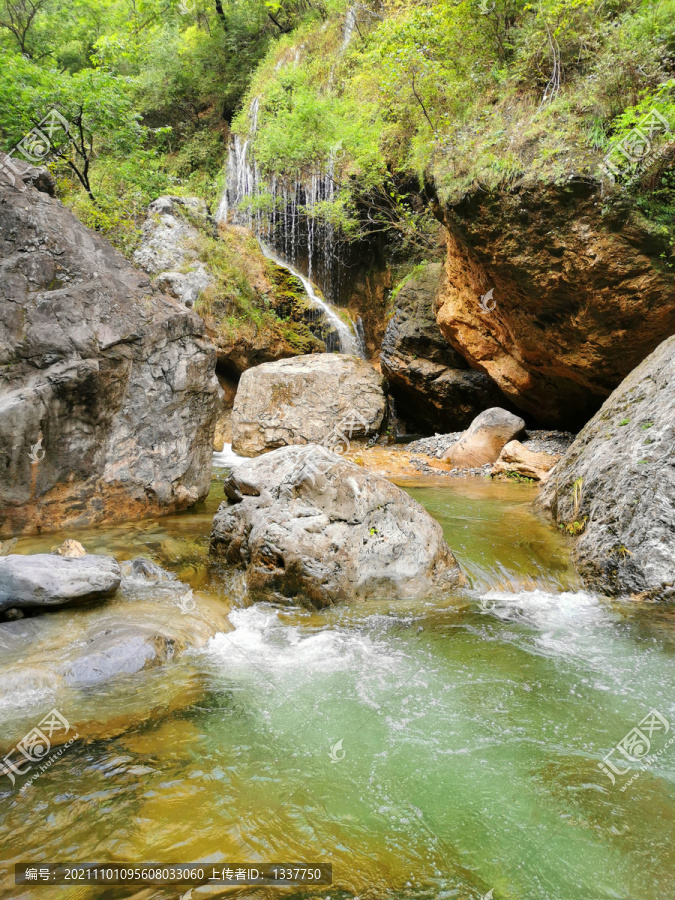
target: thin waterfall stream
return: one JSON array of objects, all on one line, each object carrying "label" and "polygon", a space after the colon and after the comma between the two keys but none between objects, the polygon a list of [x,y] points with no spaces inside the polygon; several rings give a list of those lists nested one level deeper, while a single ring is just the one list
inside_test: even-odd
[{"label": "thin waterfall stream", "polygon": [[[250,149],[257,129],[260,99],[255,97],[249,111],[249,137],[244,140],[237,134],[231,138],[228,154],[226,186],[216,212],[216,221],[224,224],[230,222],[250,228],[257,238],[265,256],[300,280],[312,306],[321,310],[338,335],[341,353],[366,357],[363,326],[347,324],[329,298],[338,296],[341,272],[337,235],[333,226],[318,219],[315,212],[319,203],[333,199],[335,194],[334,161],[330,161],[326,170],[287,182],[273,176],[263,177]],[[267,211],[253,202],[262,198],[269,200]],[[320,295],[317,285],[321,286],[327,299]]]},{"label": "thin waterfall stream", "polygon": [[321,298],[311,281],[288,262],[283,259],[261,240],[259,241],[263,254],[277,265],[285,269],[301,282],[312,305],[322,311],[327,319],[337,332],[340,344],[340,352],[365,358],[366,354],[362,331],[357,328],[352,328],[348,326],[331,305]]}]

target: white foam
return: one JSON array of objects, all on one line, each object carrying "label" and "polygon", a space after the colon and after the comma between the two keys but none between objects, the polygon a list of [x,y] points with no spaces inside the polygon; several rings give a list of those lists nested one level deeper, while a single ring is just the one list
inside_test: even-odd
[{"label": "white foam", "polygon": [[220,453],[214,452],[212,458],[214,467],[225,467],[229,468],[246,461],[245,457],[240,456],[233,452],[232,448],[232,444],[225,443],[223,449]]}]

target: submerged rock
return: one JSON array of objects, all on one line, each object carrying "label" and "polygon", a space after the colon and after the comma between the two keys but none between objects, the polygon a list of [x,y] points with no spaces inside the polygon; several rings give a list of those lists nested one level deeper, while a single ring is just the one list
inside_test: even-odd
[{"label": "submerged rock", "polygon": [[674,336],[666,340],[624,380],[585,427],[550,476],[538,500],[539,506],[551,514],[561,529],[574,536],[574,555],[577,568],[588,587],[609,595],[631,595],[638,599],[675,600],[675,340]]},{"label": "submerged rock", "polygon": [[53,551],[53,554],[65,557],[78,558],[86,555],[86,551],[81,543],[73,539],[66,539],[58,548]]},{"label": "submerged rock", "polygon": [[32,188],[21,192],[0,179],[0,248],[3,290],[0,299],[0,533],[25,533],[168,513],[185,508],[209,493],[212,444],[219,388],[215,375],[215,348],[203,339],[204,321],[171,298],[162,295],[101,236],[83,226],[61,203]]},{"label": "submerged rock", "polygon": [[383,372],[388,378],[390,390],[396,401],[398,413],[417,428],[444,432],[466,428],[479,412],[504,402],[504,397],[492,379],[488,375],[470,368],[467,362],[446,340],[436,320],[435,303],[442,284],[443,266],[439,263],[430,265],[407,281],[397,295],[395,312],[389,323],[382,345],[380,360]]},{"label": "submerged rock", "polygon": [[255,599],[295,602],[320,609],[338,601],[377,597],[406,598],[459,587],[465,580],[453,555],[444,540],[441,526],[410,496],[390,482],[316,445],[284,448],[235,467],[225,483],[225,493],[231,502],[222,505],[214,519],[210,548],[211,554],[245,570],[248,593]]},{"label": "submerged rock", "polygon": [[11,555],[0,558],[0,612],[6,609],[38,607],[48,609],[112,597],[121,584],[121,568],[114,558],[95,555],[87,555],[81,558],[63,557],[50,554]]},{"label": "submerged rock", "polygon": [[244,456],[253,456],[285,445],[315,443],[323,443],[330,448],[345,447],[352,437],[362,437],[377,433],[382,423],[386,407],[382,377],[367,361],[354,357],[335,354],[317,354],[264,364],[244,373],[240,381],[232,416],[233,451]]},{"label": "submerged rock", "polygon": [[458,442],[454,444],[444,452],[442,459],[451,468],[475,468],[495,463],[505,446],[525,430],[525,421],[501,408],[491,408],[478,415]]}]

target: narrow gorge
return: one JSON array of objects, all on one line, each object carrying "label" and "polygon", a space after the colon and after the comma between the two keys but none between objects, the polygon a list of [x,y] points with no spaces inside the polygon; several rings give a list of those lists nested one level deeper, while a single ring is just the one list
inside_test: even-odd
[{"label": "narrow gorge", "polygon": [[0,900],[58,897],[188,900],[231,896],[315,900],[657,900],[672,895],[675,789],[675,3],[439,0],[0,0],[0,724]]}]

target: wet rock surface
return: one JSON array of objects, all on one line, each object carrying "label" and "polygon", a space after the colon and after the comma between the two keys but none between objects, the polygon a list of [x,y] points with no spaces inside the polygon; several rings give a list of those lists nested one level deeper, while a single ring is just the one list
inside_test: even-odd
[{"label": "wet rock surface", "polygon": [[167,513],[188,507],[207,494],[210,482],[210,460],[219,389],[215,375],[215,348],[204,339],[204,322],[174,299],[161,294],[143,273],[132,267],[106,240],[83,226],[60,202],[33,188],[20,191],[0,181],[0,273],[4,290],[0,301],[0,534],[24,533]]},{"label": "wet rock surface", "polygon": [[118,563],[110,557],[94,555],[76,558],[47,554],[19,555],[12,554],[0,558],[0,612],[13,608],[36,608],[47,609],[105,599],[113,595],[121,584],[121,572]]},{"label": "wet rock surface", "polygon": [[299,603],[319,609],[340,601],[376,597],[409,597],[456,588],[465,582],[458,564],[444,540],[441,526],[415,501],[392,483],[316,445],[301,447],[287,447],[235,467],[223,487],[229,502],[222,505],[214,519],[210,554],[244,570],[248,591],[252,599]]},{"label": "wet rock surface", "polygon": [[537,503],[553,517],[560,529],[573,536],[575,560],[578,570],[588,587],[609,595],[624,595],[655,600],[675,599],[675,336],[666,340],[625,379],[581,432],[550,476]]},{"label": "wet rock surface", "polygon": [[381,375],[365,360],[338,354],[318,354],[268,363],[245,372],[240,381],[232,415],[232,445],[234,452],[244,456],[253,456],[284,445],[317,443],[336,448],[341,447],[352,438],[376,434],[382,423],[386,407]]}]

